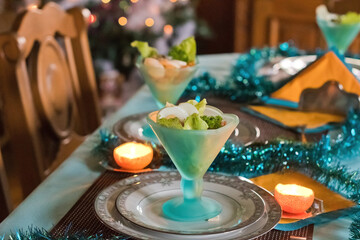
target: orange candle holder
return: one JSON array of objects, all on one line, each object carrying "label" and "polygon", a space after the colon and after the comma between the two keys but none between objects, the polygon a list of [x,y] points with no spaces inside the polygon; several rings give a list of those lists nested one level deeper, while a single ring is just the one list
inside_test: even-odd
[{"label": "orange candle holder", "polygon": [[121,168],[131,170],[139,170],[144,168],[151,163],[151,162],[153,158],[153,148],[145,144],[134,142],[128,142],[130,143],[125,143],[115,148],[113,152],[114,159],[115,161]]},{"label": "orange candle holder", "polygon": [[284,212],[296,214],[303,213],[310,208],[314,201],[314,193],[312,189],[304,187],[299,185],[293,184],[277,184],[275,188],[274,195],[275,198],[281,207]]}]

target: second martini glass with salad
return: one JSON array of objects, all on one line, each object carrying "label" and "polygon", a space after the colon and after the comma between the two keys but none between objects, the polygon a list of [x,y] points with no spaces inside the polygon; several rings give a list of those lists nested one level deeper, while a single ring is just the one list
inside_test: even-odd
[{"label": "second martini glass with salad", "polygon": [[158,54],[158,51],[154,48],[149,46],[147,42],[135,41],[131,43],[131,47],[136,47],[140,53],[140,56],[137,61],[136,65],[140,71],[154,98],[159,109],[163,108],[167,102],[174,104],[176,103],[182,94],[195,73],[197,69],[196,58],[196,43],[194,38],[191,37],[184,40],[178,45],[171,48],[167,56]]},{"label": "second martini glass with salad", "polygon": [[[163,108],[167,102],[170,103],[175,104],[181,96],[190,81],[198,69],[196,58],[196,42],[193,36],[181,41],[180,45],[176,45],[171,48],[166,56],[159,54],[156,48],[149,46],[148,42],[136,41],[132,42],[131,46],[135,48],[139,51],[140,55],[137,60],[136,65],[140,72],[145,82],[148,86],[158,109]],[[157,143],[159,142],[153,132],[146,122],[147,113],[134,116],[130,116],[118,122],[114,127],[115,133],[126,140],[140,139]]]},{"label": "second martini glass with salad", "polygon": [[347,50],[349,46],[358,34],[360,30],[360,14],[353,12],[348,12],[345,14],[340,14],[330,13],[325,5],[319,5],[316,10],[316,17],[317,23],[323,34],[326,40],[328,47],[331,48],[335,47],[339,50],[340,54],[344,54]]}]

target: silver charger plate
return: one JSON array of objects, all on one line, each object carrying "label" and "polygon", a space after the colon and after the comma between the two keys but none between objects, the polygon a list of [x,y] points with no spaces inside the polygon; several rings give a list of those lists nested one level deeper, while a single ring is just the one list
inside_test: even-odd
[{"label": "silver charger plate", "polygon": [[217,216],[207,221],[185,222],[173,221],[163,216],[162,211],[162,205],[168,200],[174,197],[182,197],[182,193],[180,189],[180,183],[181,177],[178,173],[165,177],[156,174],[142,177],[140,182],[129,189],[127,189],[120,193],[116,201],[116,206],[120,213],[128,220],[142,227],[162,232],[178,234],[208,234],[223,233],[248,227],[257,222],[265,213],[265,204],[261,197],[253,190],[243,186],[242,182],[236,179],[225,177],[221,175],[209,174],[204,176],[204,189],[203,196],[216,200],[222,205],[222,212]]},{"label": "silver charger plate", "polygon": [[[291,76],[296,74],[317,59],[317,55],[303,55],[305,56],[288,57],[283,59],[276,64],[274,66],[284,71]],[[352,70],[353,74],[359,79],[360,79],[360,61],[359,59],[349,58],[345,58],[345,62],[349,64],[353,67]]]},{"label": "silver charger plate", "polygon": [[[142,227],[135,224],[123,217],[118,211],[115,205],[118,195],[126,189],[130,189],[140,181],[140,176],[134,176],[120,181],[110,186],[99,193],[95,200],[95,211],[98,218],[106,225],[117,232],[141,239],[151,239],[162,240],[169,239],[176,240],[180,239],[193,240],[210,240],[227,239],[246,240],[258,237],[270,231],[279,221],[281,217],[281,209],[275,200],[271,193],[249,182],[240,177],[236,177],[224,176],[224,178],[233,179],[234,183],[238,182],[255,191],[262,198],[265,203],[265,214],[254,224],[244,228],[223,233],[208,234],[200,235],[192,235],[174,234],[161,232]],[[175,172],[155,172],[153,173],[145,174],[141,176],[156,174],[164,177],[173,176],[179,174]]]},{"label": "silver charger plate", "polygon": [[[113,125],[113,132],[121,139],[125,141],[140,141],[151,142],[160,147],[163,147],[159,141],[146,121],[146,116],[150,113],[148,112],[128,116],[121,119]],[[249,145],[259,138],[260,134],[259,128],[246,120],[240,119],[239,123],[237,127],[232,134],[229,139],[231,139],[233,143],[246,146]]]}]

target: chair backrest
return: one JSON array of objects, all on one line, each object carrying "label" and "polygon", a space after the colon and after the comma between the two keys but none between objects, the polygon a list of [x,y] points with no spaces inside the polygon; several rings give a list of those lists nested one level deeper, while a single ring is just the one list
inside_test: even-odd
[{"label": "chair backrest", "polygon": [[[326,48],[326,43],[319,28],[316,23],[316,15],[315,11],[316,7],[327,2],[324,0],[253,0],[252,3],[251,38],[251,46],[255,47],[272,46],[276,46],[280,43],[291,40],[293,40],[300,49],[313,50],[319,47]],[[356,52],[360,51],[360,37],[358,37],[348,50]],[[342,5],[343,1],[338,1],[338,3],[334,3],[331,11],[339,12],[343,12],[344,6]],[[358,4],[359,0],[346,0],[351,5]]]},{"label": "chair backrest", "polygon": [[[16,161],[23,186],[23,191],[25,195],[31,192],[53,169],[57,167],[82,140],[80,136],[84,136],[95,130],[100,124],[101,116],[94,73],[87,36],[87,21],[81,9],[76,8],[65,11],[55,3],[49,3],[42,9],[36,9],[28,10],[17,17],[11,31],[0,35],[0,95],[3,101],[3,119],[6,131],[9,137],[10,157],[11,161]],[[67,152],[63,155],[63,150]]]}]

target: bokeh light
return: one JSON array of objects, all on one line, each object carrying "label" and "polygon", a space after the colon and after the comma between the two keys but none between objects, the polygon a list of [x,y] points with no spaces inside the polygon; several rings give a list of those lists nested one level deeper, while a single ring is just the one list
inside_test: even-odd
[{"label": "bokeh light", "polygon": [[37,9],[38,7],[38,5],[36,4],[31,4],[27,6],[27,9],[30,9],[28,10],[33,9]]},{"label": "bokeh light", "polygon": [[124,26],[126,25],[128,20],[127,19],[127,18],[122,16],[122,18],[121,16],[118,20],[119,25]]},{"label": "bokeh light", "polygon": [[100,0],[105,4],[106,4],[110,2],[112,0]]},{"label": "bokeh light", "polygon": [[145,21],[145,25],[148,27],[152,27],[154,24],[154,19],[152,18],[147,18]]},{"label": "bokeh light", "polygon": [[164,33],[167,35],[172,35],[173,31],[173,27],[170,25],[165,25],[163,29]]},{"label": "bokeh light", "polygon": [[95,23],[97,19],[96,15],[92,14],[91,13],[88,19],[89,23],[91,24]]}]

